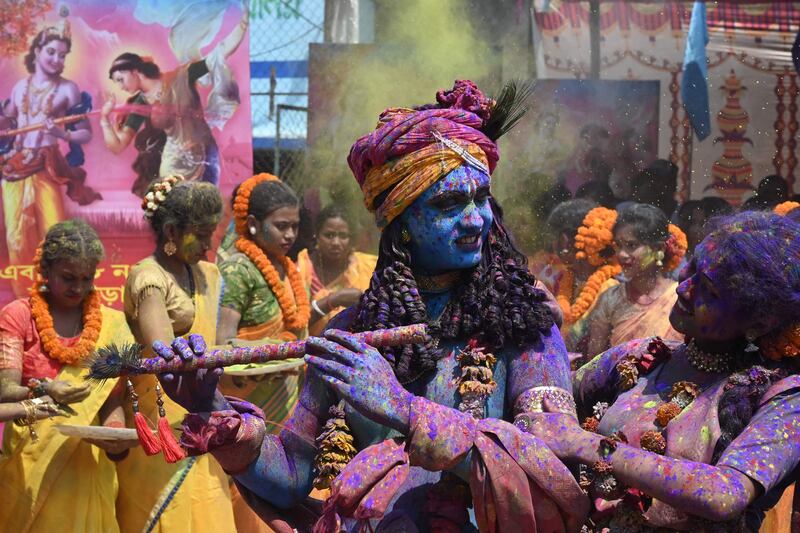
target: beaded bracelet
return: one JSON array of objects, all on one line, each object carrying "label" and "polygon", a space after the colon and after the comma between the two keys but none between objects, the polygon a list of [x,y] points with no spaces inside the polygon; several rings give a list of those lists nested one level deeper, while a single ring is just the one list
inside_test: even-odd
[{"label": "beaded bracelet", "polygon": [[51,381],[47,378],[30,378],[27,383],[27,388],[29,389],[28,398],[29,399],[45,396],[47,393],[45,386]]}]

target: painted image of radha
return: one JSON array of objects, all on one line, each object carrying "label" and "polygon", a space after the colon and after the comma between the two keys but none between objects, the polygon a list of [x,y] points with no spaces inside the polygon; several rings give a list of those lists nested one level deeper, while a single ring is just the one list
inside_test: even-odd
[{"label": "painted image of radha", "polygon": [[[138,154],[131,167],[136,175],[130,191],[142,197],[153,180],[179,174],[189,181],[203,181],[218,185],[221,171],[220,153],[211,128],[222,129],[235,112],[240,101],[238,86],[226,62],[240,45],[247,31],[249,14],[246,3],[242,2],[242,14],[238,25],[204,57],[200,49],[210,41],[207,36],[215,35],[228,6],[227,1],[186,5],[177,16],[170,30],[170,45],[180,63],[178,68],[164,73],[153,58],[131,51],[122,52],[111,63],[107,74],[115,86],[130,95],[124,106],[117,106],[114,95],[107,98],[102,108],[100,124],[106,146],[113,154],[120,154],[133,144]],[[212,85],[204,106],[197,85]]]}]

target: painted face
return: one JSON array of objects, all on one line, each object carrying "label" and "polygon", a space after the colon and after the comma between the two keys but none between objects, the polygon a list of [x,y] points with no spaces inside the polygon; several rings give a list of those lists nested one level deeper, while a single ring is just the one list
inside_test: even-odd
[{"label": "painted face", "polygon": [[52,76],[59,76],[63,71],[66,57],[69,52],[69,45],[64,41],[55,39],[48,42],[43,46],[35,49],[36,65],[46,74]]},{"label": "painted face", "polygon": [[696,339],[719,342],[740,338],[750,325],[741,308],[736,304],[736,299],[724,293],[716,281],[715,266],[710,258],[713,244],[705,240],[696,249],[693,258],[682,271],[679,278],[680,283],[677,289],[678,298],[670,314],[670,322],[676,330]]},{"label": "painted face", "polygon": [[317,236],[317,248],[324,262],[340,263],[348,258],[350,251],[350,229],[348,223],[340,217],[326,219],[321,226]]},{"label": "painted face", "polygon": [[113,72],[112,79],[120,89],[130,94],[134,94],[140,90],[140,78],[137,72],[129,70],[121,70]]},{"label": "painted face", "polygon": [[298,207],[287,206],[279,208],[267,215],[261,223],[261,231],[256,233],[254,241],[269,257],[280,258],[284,257],[294,244],[298,234],[300,218]]},{"label": "painted face", "polygon": [[81,306],[84,300],[91,290],[93,286],[97,264],[97,262],[77,259],[61,259],[54,262],[44,274],[48,288],[47,299],[50,304],[62,308],[73,308]]},{"label": "painted face", "polygon": [[177,256],[183,262],[190,265],[196,264],[201,260],[205,260],[208,252],[211,248],[211,240],[217,224],[211,224],[207,225],[190,228],[185,231],[179,236]]},{"label": "painted face", "polygon": [[400,217],[400,221],[412,236],[409,245],[413,269],[421,274],[434,275],[458,269],[472,268],[480,262],[483,247],[492,225],[493,216],[490,204],[490,180],[489,176],[469,166],[462,166],[451,172],[423,193]]},{"label": "painted face", "polygon": [[623,273],[627,279],[633,279],[651,270],[656,268],[657,254],[658,250],[641,241],[636,237],[633,225],[623,225],[615,230],[614,239],[614,246],[617,259],[621,267]]}]

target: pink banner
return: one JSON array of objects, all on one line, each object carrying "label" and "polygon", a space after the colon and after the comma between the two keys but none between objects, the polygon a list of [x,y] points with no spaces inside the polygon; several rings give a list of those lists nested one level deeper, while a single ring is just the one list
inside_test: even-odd
[{"label": "pink banner", "polygon": [[[241,4],[229,0],[193,1],[130,0],[117,2],[97,0],[68,1],[53,7],[45,0],[20,0],[5,17],[16,27],[0,35],[0,99],[5,100],[0,128],[3,217],[0,239],[0,305],[23,293],[32,280],[32,252],[50,225],[68,217],[82,217],[98,229],[108,256],[98,270],[97,286],[106,304],[120,307],[124,282],[129,266],[153,252],[153,236],[140,211],[141,195],[152,178],[175,173],[218,185],[226,202],[233,187],[252,173],[252,152],[248,37]],[[117,133],[110,141],[101,123],[100,109],[113,96],[118,110],[107,118]],[[88,112],[85,119],[61,124],[62,119]]]}]

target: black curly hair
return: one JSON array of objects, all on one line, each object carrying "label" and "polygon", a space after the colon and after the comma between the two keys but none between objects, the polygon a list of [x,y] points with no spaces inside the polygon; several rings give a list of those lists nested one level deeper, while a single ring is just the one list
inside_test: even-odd
[{"label": "black curly hair", "polygon": [[[511,344],[522,347],[537,342],[543,333],[549,331],[554,323],[551,313],[545,304],[546,295],[534,286],[536,280],[527,267],[527,259],[514,245],[502,222],[502,210],[492,197],[491,202],[494,219],[480,263],[465,273],[466,280],[452,297],[441,317],[435,321],[430,321],[411,268],[411,256],[401,237],[402,224],[396,219],[384,231],[381,238],[378,262],[369,287],[362,296],[351,331],[362,331],[428,322],[433,338],[444,339],[475,338],[492,350]],[[435,342],[382,349],[383,353],[393,365],[395,373],[401,383],[407,384],[436,368],[436,362],[440,355]]]}]

